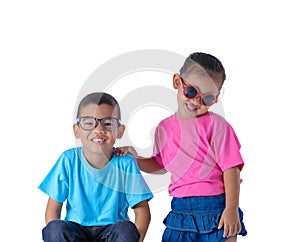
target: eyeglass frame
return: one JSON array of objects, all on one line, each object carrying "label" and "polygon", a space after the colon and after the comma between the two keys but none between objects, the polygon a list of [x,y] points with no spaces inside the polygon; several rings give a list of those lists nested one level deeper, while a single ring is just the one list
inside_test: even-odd
[{"label": "eyeglass frame", "polygon": [[[82,116],[84,117],[80,117],[76,119],[76,122],[78,126],[82,129],[86,131],[90,131],[96,128],[98,123],[99,123],[99,124],[103,130],[112,132],[114,130],[121,125],[122,125],[122,123],[120,119],[113,117],[109,117],[111,116],[104,117],[99,119],[91,116]],[[112,129],[107,129],[103,126],[101,125],[101,121],[105,119],[112,119],[117,121],[117,126]],[[81,123],[82,119],[88,119],[86,118],[94,119],[95,121],[94,127],[90,129],[86,129],[82,127]]]},{"label": "eyeglass frame", "polygon": [[[184,79],[180,76],[178,77],[180,77],[180,81],[182,86],[182,92],[185,98],[190,99],[190,100],[195,99],[199,97],[201,98],[199,100],[200,104],[201,104],[205,106],[211,106],[217,102],[217,96],[216,96],[212,94],[201,94],[200,91],[196,90],[198,89],[191,85],[185,85],[185,83]],[[195,89],[197,93],[196,96],[191,98],[186,96],[185,91],[185,90],[190,87]],[[203,97],[205,97],[206,96],[210,96],[214,97],[214,102],[211,104],[207,105],[204,103],[203,102]]]}]

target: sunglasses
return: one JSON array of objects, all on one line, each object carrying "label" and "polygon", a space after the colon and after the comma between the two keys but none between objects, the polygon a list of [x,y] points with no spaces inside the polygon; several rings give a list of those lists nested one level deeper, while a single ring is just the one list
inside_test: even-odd
[{"label": "sunglasses", "polygon": [[184,80],[180,77],[182,88],[183,95],[188,99],[195,99],[199,97],[199,101],[201,105],[208,106],[210,106],[217,102],[217,98],[215,95],[209,94],[201,94],[195,87],[186,85],[184,84]]}]

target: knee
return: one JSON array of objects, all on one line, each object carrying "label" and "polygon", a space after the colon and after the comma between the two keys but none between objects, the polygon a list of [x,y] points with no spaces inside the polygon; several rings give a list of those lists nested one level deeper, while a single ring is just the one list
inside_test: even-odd
[{"label": "knee", "polygon": [[134,223],[130,221],[125,220],[121,220],[123,221],[120,221],[114,224],[115,229],[121,233],[138,233],[138,231]]},{"label": "knee", "polygon": [[55,231],[64,230],[68,227],[67,226],[65,222],[66,221],[60,220],[53,220],[49,222],[44,229],[51,231]]},{"label": "knee", "polygon": [[111,235],[113,239],[110,241],[139,241],[140,236],[138,231],[134,223],[130,222],[132,221],[123,220],[116,223],[112,226]]},{"label": "knee", "polygon": [[63,234],[68,228],[67,224],[62,220],[52,220],[54,221],[50,221],[42,231],[43,239],[45,241],[51,241],[52,236],[53,237],[55,237],[59,234]]}]

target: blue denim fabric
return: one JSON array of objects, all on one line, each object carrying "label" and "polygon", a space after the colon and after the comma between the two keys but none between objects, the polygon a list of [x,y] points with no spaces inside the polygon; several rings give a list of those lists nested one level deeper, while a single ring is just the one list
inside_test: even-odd
[{"label": "blue denim fabric", "polygon": [[132,222],[124,220],[111,225],[103,226],[82,226],[79,224],[73,222],[61,220],[54,220],[49,222],[42,232],[43,236],[43,240],[46,242],[130,242],[138,242],[140,237],[140,236],[136,227]]},{"label": "blue denim fabric", "polygon": [[[223,236],[223,229],[218,229],[218,225],[223,211],[225,207],[225,194],[216,196],[200,197],[195,197],[173,198],[171,205],[172,211],[167,216],[164,221],[164,223],[167,227],[164,232],[162,240],[164,242],[222,242],[227,240]],[[247,233],[243,221],[243,213],[239,207],[239,214],[242,230],[239,234],[245,236]]]}]

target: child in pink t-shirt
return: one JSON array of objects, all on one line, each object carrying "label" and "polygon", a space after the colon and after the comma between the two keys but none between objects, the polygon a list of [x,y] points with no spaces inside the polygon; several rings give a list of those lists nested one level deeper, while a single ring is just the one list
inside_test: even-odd
[{"label": "child in pink t-shirt", "polygon": [[240,151],[240,144],[232,127],[223,117],[209,111],[210,106],[216,103],[219,94],[226,77],[223,65],[217,58],[209,54],[196,52],[189,56],[180,70],[180,74],[173,74],[173,87],[178,90],[177,98],[178,108],[175,114],[161,121],[156,129],[155,134],[154,155],[149,158],[139,157],[134,147],[121,147],[116,150],[120,155],[130,152],[137,158],[140,169],[145,172],[152,173],[171,172],[171,183],[169,187],[169,193],[173,197],[171,206],[172,210],[164,220],[166,227],[162,240],[170,242],[204,241],[215,242],[222,241],[235,242],[238,234],[245,236],[247,232],[243,222],[243,214],[239,206],[240,174],[244,164]]}]

